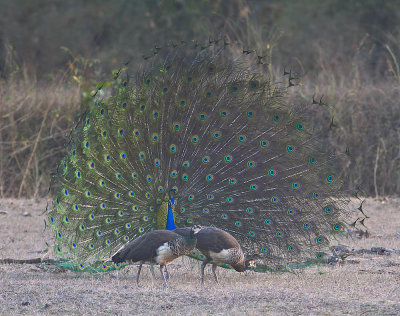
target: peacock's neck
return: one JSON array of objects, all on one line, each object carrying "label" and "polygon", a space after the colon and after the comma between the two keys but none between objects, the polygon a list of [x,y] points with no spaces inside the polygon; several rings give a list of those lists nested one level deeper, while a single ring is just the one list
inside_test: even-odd
[{"label": "peacock's neck", "polygon": [[171,207],[168,208],[167,221],[165,229],[168,230],[173,230],[177,227],[175,227],[174,215]]},{"label": "peacock's neck", "polygon": [[175,203],[174,199],[170,199],[173,201],[165,201],[162,203],[157,211],[156,217],[156,221],[157,229],[160,230],[166,229],[167,230],[173,230],[176,228],[175,223],[175,212],[174,203]]}]

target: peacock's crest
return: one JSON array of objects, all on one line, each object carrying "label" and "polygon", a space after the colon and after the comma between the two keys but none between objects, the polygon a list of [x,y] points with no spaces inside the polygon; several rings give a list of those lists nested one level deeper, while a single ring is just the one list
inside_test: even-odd
[{"label": "peacock's crest", "polygon": [[[62,161],[58,174],[54,207],[49,216],[49,220],[55,232],[55,251],[69,263],[86,271],[99,265],[106,271],[114,266],[109,259],[122,245],[151,230],[195,225],[214,226],[227,230],[239,241],[247,257],[257,258],[258,270],[281,271],[300,263],[311,263],[321,259],[330,239],[343,229],[348,215],[347,202],[340,190],[342,181],[335,169],[335,157],[323,149],[313,129],[306,107],[287,105],[283,85],[272,82],[256,54],[238,53],[227,43],[210,43],[207,48],[192,48],[185,45],[156,48],[144,67],[132,77],[120,74],[110,97],[97,98],[73,134],[68,153]],[[193,256],[202,259],[202,255],[194,250]]]}]

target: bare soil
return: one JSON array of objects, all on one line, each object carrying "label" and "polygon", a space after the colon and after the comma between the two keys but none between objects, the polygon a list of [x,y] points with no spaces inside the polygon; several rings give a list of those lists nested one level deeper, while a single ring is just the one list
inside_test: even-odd
[{"label": "bare soil", "polygon": [[[218,269],[220,284],[215,284],[210,270],[207,271],[206,285],[202,288],[199,281],[200,263],[188,258],[179,258],[169,266],[171,277],[168,290],[163,290],[161,279],[153,280],[147,267],[143,268],[140,287],[135,284],[137,266],[132,266],[116,272],[94,274],[78,273],[32,264],[0,264],[0,315],[137,315],[179,315],[183,314],[210,315],[390,315],[400,315],[400,236],[400,199],[368,200],[364,204],[364,209],[370,218],[366,221],[370,234],[369,238],[352,236],[339,242],[357,251],[341,262],[308,268],[298,273],[284,273],[280,274],[247,272],[239,274],[233,270]],[[48,230],[44,231],[46,201],[20,200],[0,200],[0,258],[26,259],[49,256],[48,251],[52,246]],[[371,251],[371,247],[385,247],[377,251]]]}]

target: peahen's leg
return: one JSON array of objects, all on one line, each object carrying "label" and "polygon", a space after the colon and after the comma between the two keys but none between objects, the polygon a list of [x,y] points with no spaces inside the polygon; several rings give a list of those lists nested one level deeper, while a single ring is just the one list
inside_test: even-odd
[{"label": "peahen's leg", "polygon": [[154,271],[154,267],[153,263],[150,263],[150,270],[152,274],[154,280],[156,280],[156,276]]},{"label": "peahen's leg", "polygon": [[166,279],[164,273],[163,274],[164,265],[160,265],[160,271],[164,284],[164,288],[167,289],[168,287]]},{"label": "peahen's leg", "polygon": [[168,270],[167,269],[167,265],[165,265],[165,270],[164,270],[166,278],[166,280],[169,280],[170,276]]},{"label": "peahen's leg", "polygon": [[139,280],[140,274],[142,267],[143,263],[141,260],[140,263],[136,279],[136,283],[137,285],[139,284]]},{"label": "peahen's leg", "polygon": [[214,263],[212,266],[212,270],[216,283],[219,283],[218,278],[216,274],[217,265]]},{"label": "peahen's leg", "polygon": [[204,282],[204,270],[207,264],[210,260],[208,258],[202,262],[201,269],[201,283],[203,286]]}]

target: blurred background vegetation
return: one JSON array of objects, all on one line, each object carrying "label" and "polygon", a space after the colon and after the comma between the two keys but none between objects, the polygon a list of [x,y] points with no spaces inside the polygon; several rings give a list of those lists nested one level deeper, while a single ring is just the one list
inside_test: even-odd
[{"label": "blurred background vegetation", "polygon": [[285,67],[294,69],[304,75],[295,91],[301,102],[310,103],[314,94],[330,105],[329,110],[336,127],[323,134],[322,141],[328,143],[339,153],[350,152],[351,161],[343,164],[343,169],[349,176],[348,188],[359,188],[373,196],[395,195],[400,191],[400,0],[309,0],[305,1],[289,0],[129,0],[112,1],[100,0],[85,1],[37,0],[0,0],[1,13],[0,18],[0,197],[41,197],[48,193],[50,178],[64,152],[64,147],[71,129],[90,98],[91,91],[101,82],[109,82],[112,71],[128,61],[135,66],[143,60],[142,56],[157,44],[183,40],[189,42],[195,39],[201,42],[224,34],[269,57],[271,77],[280,78]]}]

